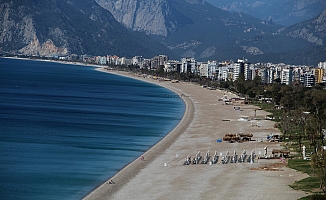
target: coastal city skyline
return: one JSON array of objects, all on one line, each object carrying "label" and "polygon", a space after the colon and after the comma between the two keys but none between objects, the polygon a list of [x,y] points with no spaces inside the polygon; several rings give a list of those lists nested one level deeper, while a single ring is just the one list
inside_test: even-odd
[{"label": "coastal city skyline", "polygon": [[319,62],[317,66],[306,64],[308,65],[293,65],[282,63],[278,63],[276,64],[271,62],[265,63],[252,63],[247,59],[243,58],[236,61],[231,60],[227,61],[219,61],[210,60],[203,62],[198,61],[194,58],[190,57],[180,59],[180,61],[176,60],[169,60],[168,55],[159,55],[152,58],[144,58],[141,56],[135,56],[131,58],[121,57],[115,55],[99,56],[75,55],[68,56],[54,56],[51,57],[63,61],[77,61],[85,63],[91,63],[101,65],[130,65],[137,66],[141,69],[153,70],[157,70],[161,67],[166,72],[189,73],[210,79],[214,81],[234,81],[238,79],[240,75],[243,75],[245,80],[254,80],[255,76],[260,76],[262,80],[262,83],[267,84],[274,83],[278,78],[280,83],[288,85],[295,84],[301,84],[307,87],[311,87],[317,84],[326,83],[326,61],[322,62]]}]

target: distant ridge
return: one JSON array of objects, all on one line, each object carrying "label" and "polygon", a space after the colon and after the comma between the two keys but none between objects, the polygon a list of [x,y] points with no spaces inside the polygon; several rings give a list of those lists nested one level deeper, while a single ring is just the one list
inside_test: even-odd
[{"label": "distant ridge", "polygon": [[288,27],[278,25],[270,21],[262,20],[243,13],[232,13],[221,9],[201,0],[85,0],[60,1],[56,0],[35,0],[13,1],[6,0],[0,4],[0,53],[8,53],[30,55],[85,54],[94,55],[114,55],[130,57],[135,56],[151,57],[162,54],[167,55],[174,60],[183,57],[193,57],[199,61],[216,60],[221,61],[246,57],[251,62],[282,62],[292,64],[302,64],[302,60],[307,57],[312,65],[325,60],[325,15],[325,11],[310,19]]},{"label": "distant ridge", "polygon": [[[211,60],[221,60],[236,59],[240,57],[245,57],[254,62],[272,62],[277,61],[295,64],[301,63],[301,55],[310,55],[311,63],[317,63],[324,60],[324,43],[323,28],[325,25],[323,18],[323,14],[306,21],[306,26],[301,23],[297,24],[290,27],[286,27],[276,24],[271,21],[261,20],[243,13],[231,13],[213,6],[205,1],[195,0],[160,0],[154,1],[148,0],[144,0],[140,2],[136,0],[96,0],[101,6],[110,11],[119,22],[131,30],[145,33],[154,39],[164,44],[176,53],[181,57],[194,57],[200,61]],[[297,27],[298,32],[287,33],[293,27]],[[308,32],[302,26],[310,27]],[[319,18],[318,23],[316,23],[316,18]]]},{"label": "distant ridge", "polygon": [[112,14],[101,7],[93,0],[74,0],[66,1],[44,0],[35,0],[13,1],[9,1],[0,2],[0,33],[0,49],[4,52],[32,55],[38,55],[65,54],[69,53],[99,55],[113,54],[125,56],[130,56],[139,55],[148,57],[162,53],[174,55],[172,52],[159,43],[152,41],[142,34],[130,32],[113,18]]},{"label": "distant ridge", "polygon": [[240,12],[255,16],[256,17],[263,20],[273,21],[276,23],[286,26],[288,26],[299,23],[302,21],[307,20],[320,14],[326,7],[326,1],[322,0],[286,0],[288,1],[280,0],[259,0],[261,1],[253,0],[205,0],[218,8],[232,12]]}]

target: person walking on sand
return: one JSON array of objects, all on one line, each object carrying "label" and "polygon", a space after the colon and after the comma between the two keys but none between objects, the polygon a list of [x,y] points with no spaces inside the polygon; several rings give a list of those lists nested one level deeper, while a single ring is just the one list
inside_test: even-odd
[{"label": "person walking on sand", "polygon": [[144,156],[141,156],[141,160],[143,161],[144,160]]}]

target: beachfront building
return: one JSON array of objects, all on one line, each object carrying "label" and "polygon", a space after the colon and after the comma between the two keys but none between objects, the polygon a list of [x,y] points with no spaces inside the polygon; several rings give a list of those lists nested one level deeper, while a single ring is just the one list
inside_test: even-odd
[{"label": "beachfront building", "polygon": [[143,61],[143,57],[141,56],[134,56],[132,59],[132,65],[139,65],[137,66],[141,65],[142,61]]},{"label": "beachfront building", "polygon": [[292,77],[293,79],[292,74],[293,76],[292,71],[292,69],[290,68],[286,68],[282,70],[281,73],[281,83],[284,84],[288,85],[292,84]]},{"label": "beachfront building", "polygon": [[268,83],[274,83],[276,71],[274,66],[272,66],[267,70],[269,71],[268,74]]},{"label": "beachfront building", "polygon": [[218,66],[217,75],[217,79],[219,82],[223,81],[227,81],[228,79],[228,75],[230,70],[229,69],[229,65],[220,65]]},{"label": "beachfront building", "polygon": [[82,59],[84,63],[95,63],[95,58],[93,56],[87,55],[82,55]]},{"label": "beachfront building", "polygon": [[197,66],[197,62],[195,58],[191,58],[187,57],[189,58],[182,58],[181,60],[181,64],[180,73],[191,73],[198,74]]},{"label": "beachfront building", "polygon": [[215,61],[210,61],[206,62],[198,63],[199,73],[201,77],[205,77],[210,79],[215,80],[215,79],[217,76],[217,62]]},{"label": "beachfront building", "polygon": [[208,64],[207,62],[203,62],[199,64],[198,64],[200,76],[203,77],[209,78],[209,69]]},{"label": "beachfront building", "polygon": [[278,65],[278,66],[275,67],[275,71],[274,80],[277,79],[281,79],[281,77],[282,67]]},{"label": "beachfront building", "polygon": [[233,81],[237,80],[241,75],[244,75],[244,65],[245,61],[243,60],[238,60],[238,62],[233,63],[233,78],[232,76]]},{"label": "beachfront building", "polygon": [[151,59],[143,59],[139,66],[140,66],[141,69],[146,69],[150,70],[150,67]]},{"label": "beachfront building", "polygon": [[[324,69],[324,73],[326,73],[326,61],[325,62],[320,62],[318,63],[318,68]],[[325,75],[325,74],[324,74]]]},{"label": "beachfront building", "polygon": [[150,66],[151,70],[155,70],[162,66],[166,65],[165,64],[168,60],[168,56],[164,55],[159,55],[157,56],[156,56],[151,59],[151,63]]},{"label": "beachfront building", "polygon": [[255,69],[253,64],[245,63],[244,66],[244,76],[245,80],[253,80],[253,76]]},{"label": "beachfront building", "polygon": [[261,82],[263,83],[267,83],[269,81],[268,78],[269,77],[268,74],[269,71],[268,70],[266,67],[261,67],[257,69],[257,75],[261,77]]},{"label": "beachfront building", "polygon": [[180,69],[181,63],[175,60],[168,60],[164,65],[164,71],[167,72],[180,72]]},{"label": "beachfront building", "polygon": [[107,57],[105,56],[106,57],[102,56],[97,56],[95,59],[96,64],[102,65],[106,65],[107,63]]},{"label": "beachfront building", "polygon": [[315,78],[313,74],[309,72],[307,72],[303,74],[302,73],[300,81],[302,85],[303,84],[306,87],[313,87],[315,84]]},{"label": "beachfront building", "polygon": [[73,62],[73,61],[82,62],[81,57],[80,55],[75,54],[71,54],[67,56],[67,60]]},{"label": "beachfront building", "polygon": [[126,61],[126,57],[120,57],[122,58],[117,57],[119,58],[116,60],[117,65],[125,65]]},{"label": "beachfront building", "polygon": [[128,65],[126,66],[131,65],[134,64],[132,62],[134,61],[132,59],[126,58],[125,61],[125,65]]},{"label": "beachfront building", "polygon": [[315,78],[315,82],[316,84],[318,83],[322,83],[323,81],[324,69],[322,68],[315,68],[314,67],[313,72]]},{"label": "beachfront building", "polygon": [[300,82],[301,84],[301,76],[303,73],[303,72],[302,68],[298,67],[297,68],[293,68],[293,81],[294,83],[298,83]]},{"label": "beachfront building", "polygon": [[208,61],[208,77],[213,80],[215,80],[215,79],[217,75],[217,68],[218,64],[217,61]]},{"label": "beachfront building", "polygon": [[113,55],[114,56],[109,55],[107,57],[106,55],[108,65],[124,65],[125,63],[125,57],[120,58],[119,56]]}]

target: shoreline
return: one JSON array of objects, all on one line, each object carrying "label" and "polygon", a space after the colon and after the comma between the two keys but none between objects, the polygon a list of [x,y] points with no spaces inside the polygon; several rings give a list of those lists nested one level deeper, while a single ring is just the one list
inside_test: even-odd
[{"label": "shoreline", "polygon": [[[233,110],[232,106],[222,105],[216,101],[216,97],[221,97],[224,92],[218,90],[214,91],[205,90],[197,85],[186,83],[174,83],[142,78],[123,71],[112,71],[97,68],[96,70],[149,82],[171,90],[177,94],[186,94],[181,96],[186,105],[185,114],[177,126],[161,140],[144,153],[145,160],[137,159],[127,165],[115,175],[88,194],[84,199],[127,199],[131,196],[136,199],[173,199],[177,198],[214,199],[239,199],[239,195],[226,192],[233,186],[239,191],[252,190],[254,186],[259,189],[240,197],[251,199],[260,199],[268,197],[268,199],[293,199],[305,196],[304,191],[295,191],[287,185],[307,177],[307,175],[288,168],[278,160],[272,159],[261,159],[252,164],[244,163],[221,165],[199,165],[183,166],[184,158],[190,155],[192,156],[200,150],[203,156],[207,149],[213,153],[215,149],[220,153],[230,152],[247,150],[248,154],[252,150],[256,151],[256,155],[260,155],[266,145],[270,153],[273,148],[281,149],[280,144],[263,142],[233,143],[215,143],[216,139],[222,138],[225,133],[244,132],[253,131],[255,139],[265,138],[268,133],[276,133],[280,132],[273,127],[274,122],[263,120],[239,121],[239,114]],[[251,105],[241,105],[244,114],[248,116],[257,108]],[[259,128],[252,128],[252,123],[260,124]],[[267,115],[265,111],[259,111],[261,116]],[[219,181],[222,176],[226,176],[227,180]],[[108,184],[111,178],[116,184]],[[195,178],[189,175],[196,174]],[[258,181],[254,177],[259,177]],[[199,183],[197,179],[202,179]],[[274,191],[278,191],[276,195]]]},{"label": "shoreline", "polygon": [[[187,97],[179,95],[181,99],[182,98],[185,105],[184,115],[178,124],[167,134],[155,144],[144,153],[145,159],[143,162],[134,164],[140,158],[137,158],[131,162],[127,164],[119,171],[113,176],[107,180],[103,183],[97,186],[89,193],[82,198],[85,198],[91,194],[94,190],[98,190],[101,186],[107,183],[112,179],[118,184],[114,184],[114,190],[118,186],[122,187],[126,183],[122,180],[126,180],[131,177],[130,174],[134,174],[135,170],[139,170],[145,167],[149,162],[147,161],[154,159],[152,152],[155,147],[156,153],[158,144],[161,144],[166,148],[171,145],[172,140],[180,135],[175,135],[169,134],[175,131],[181,122],[185,120],[185,113],[187,112],[188,108],[187,100],[184,99]],[[100,65],[89,64],[85,64],[77,62],[67,62],[37,59],[20,58],[14,57],[1,57],[3,58],[21,60],[38,61],[50,63],[55,63],[62,64],[79,66],[84,67],[92,67],[94,70],[106,73],[110,73],[115,75],[122,76],[158,85],[154,80],[149,79],[145,80],[140,77],[132,76],[129,72],[119,71],[111,71],[104,69],[104,67]],[[180,92],[174,91],[171,88],[165,87],[170,90],[177,94]],[[128,177],[119,175],[122,173],[124,174],[128,173]],[[134,173],[130,173],[131,167],[133,172]],[[162,146],[160,150],[164,150]],[[192,102],[189,99],[188,102]],[[176,133],[181,133],[180,131]],[[159,85],[163,87],[165,86]],[[116,177],[119,176],[119,178]]]},{"label": "shoreline", "polygon": [[[212,154],[216,150],[224,155],[227,150],[231,153],[236,150],[239,155],[243,149],[249,153],[254,149],[259,156],[267,146],[269,155],[273,148],[278,149],[282,148],[280,144],[263,142],[237,143],[217,143],[216,139],[222,138],[225,133],[248,132],[254,133],[254,139],[259,140],[266,137],[269,133],[278,133],[279,131],[272,128],[273,122],[266,120],[261,120],[239,121],[239,115],[252,117],[252,112],[256,107],[249,105],[241,106],[241,111],[233,111],[232,106],[222,105],[215,97],[221,97],[225,91],[210,91],[189,83],[174,83],[141,78],[128,72],[102,69],[105,72],[123,76],[155,84],[171,90],[177,94],[187,94],[181,96],[186,105],[185,113],[177,126],[157,143],[144,153],[145,157],[144,162],[137,158],[122,169],[116,174],[90,192],[84,199],[130,199],[131,195],[135,199],[172,199],[179,198],[186,199],[191,198],[202,199],[297,199],[307,195],[302,191],[295,191],[287,185],[307,177],[307,175],[288,168],[277,159],[260,159],[253,163],[231,163],[224,165],[219,164],[213,165],[183,165],[184,158],[189,155],[193,156],[200,150],[203,156],[208,149]],[[103,66],[85,65],[77,63],[66,63],[58,61],[57,63],[92,67],[100,72]],[[266,113],[257,109],[258,118],[263,117]],[[188,122],[180,129],[176,129],[184,120]],[[169,136],[173,131],[177,131],[175,137]],[[189,105],[193,107],[192,111],[188,113]],[[111,178],[116,184],[108,184]],[[166,140],[159,149],[159,143]],[[190,101],[188,105],[185,100]],[[251,126],[260,124],[256,127]]]},{"label": "shoreline", "polygon": [[[178,125],[159,141],[155,144],[143,154],[145,160],[141,160],[141,158],[137,158],[133,161],[121,169],[118,173],[111,177],[88,194],[82,199],[97,199],[99,194],[101,195],[101,198],[108,198],[112,196],[132,178],[142,169],[146,167],[150,163],[149,161],[154,159],[156,155],[163,151],[166,147],[167,148],[172,145],[174,140],[182,134],[182,130],[186,128],[191,123],[194,112],[194,106],[192,102],[184,95],[179,95],[185,103],[185,109],[184,114]],[[154,81],[144,80],[140,77],[132,76],[127,72],[117,71],[109,71],[103,68],[95,68],[93,69],[102,72],[109,73],[146,82],[158,85],[166,88],[172,91],[177,94],[180,92],[170,87],[167,87],[160,84],[155,83]],[[114,180],[115,184],[110,184],[110,180]],[[109,192],[105,191],[109,188]],[[108,183],[110,187],[107,187]]]}]

